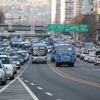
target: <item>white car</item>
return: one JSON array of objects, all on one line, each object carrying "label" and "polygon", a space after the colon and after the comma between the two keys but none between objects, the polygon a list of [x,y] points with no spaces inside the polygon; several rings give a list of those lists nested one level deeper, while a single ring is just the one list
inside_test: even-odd
[{"label": "white car", "polygon": [[0,82],[2,85],[6,84],[6,70],[3,65],[1,61],[0,62]]},{"label": "white car", "polygon": [[6,77],[11,79],[12,81],[14,78],[14,68],[12,64],[11,63],[10,57],[6,55],[0,55],[0,60],[1,60],[3,64],[5,69],[6,69]]}]

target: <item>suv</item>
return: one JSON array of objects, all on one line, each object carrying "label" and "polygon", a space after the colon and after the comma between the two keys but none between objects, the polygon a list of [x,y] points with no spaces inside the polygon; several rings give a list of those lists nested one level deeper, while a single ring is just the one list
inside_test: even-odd
[{"label": "suv", "polygon": [[11,63],[10,57],[6,55],[0,55],[0,60],[1,60],[3,64],[5,69],[6,69],[6,75],[8,79],[9,77],[12,81],[14,78],[14,68],[12,64]]},{"label": "suv", "polygon": [[0,62],[0,81],[2,85],[6,84],[6,71],[1,61]]}]

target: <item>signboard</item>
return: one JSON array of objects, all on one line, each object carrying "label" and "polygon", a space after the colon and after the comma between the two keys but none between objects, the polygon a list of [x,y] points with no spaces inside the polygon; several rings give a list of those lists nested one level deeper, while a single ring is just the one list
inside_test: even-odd
[{"label": "signboard", "polygon": [[72,24],[69,26],[70,32],[88,32],[88,25],[82,24]]},{"label": "signboard", "polygon": [[48,31],[59,32],[88,32],[89,28],[88,30],[88,25],[84,24],[71,24],[68,26],[65,24],[48,24]]},{"label": "signboard", "polygon": [[66,24],[48,24],[48,31],[59,32],[66,32]]}]

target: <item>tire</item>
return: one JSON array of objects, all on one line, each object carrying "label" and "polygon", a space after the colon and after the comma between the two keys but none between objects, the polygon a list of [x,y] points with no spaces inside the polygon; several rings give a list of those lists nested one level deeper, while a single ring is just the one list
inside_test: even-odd
[{"label": "tire", "polygon": [[6,80],[4,81],[2,81],[1,84],[4,85],[6,84]]},{"label": "tire", "polygon": [[56,66],[60,66],[61,65],[57,62],[56,61]]},{"label": "tire", "polygon": [[94,65],[95,66],[97,66],[96,62]]},{"label": "tire", "polygon": [[33,60],[32,63],[33,64],[34,64]]},{"label": "tire", "polygon": [[14,78],[14,73],[12,77],[10,77],[10,80],[13,80]]},{"label": "tire", "polygon": [[54,59],[51,59],[51,62],[54,62]]},{"label": "tire", "polygon": [[73,67],[74,67],[74,63],[71,63],[70,66]]}]

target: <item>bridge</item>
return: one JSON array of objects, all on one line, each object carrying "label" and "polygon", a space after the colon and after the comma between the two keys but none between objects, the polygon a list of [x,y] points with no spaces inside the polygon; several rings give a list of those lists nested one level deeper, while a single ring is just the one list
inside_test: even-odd
[{"label": "bridge", "polygon": [[[12,37],[16,35],[14,33],[17,31],[29,31],[34,30],[35,34],[30,34],[26,33],[28,34],[23,34],[24,37],[50,37],[51,35],[46,34],[48,33],[47,26],[48,25],[33,25],[35,26],[31,25],[26,25],[18,24],[12,25],[4,24],[0,24],[0,28],[1,34],[3,30],[4,31],[8,31],[10,33],[9,36]],[[0,35],[3,36],[2,34]],[[18,35],[20,35],[19,33]]]}]

